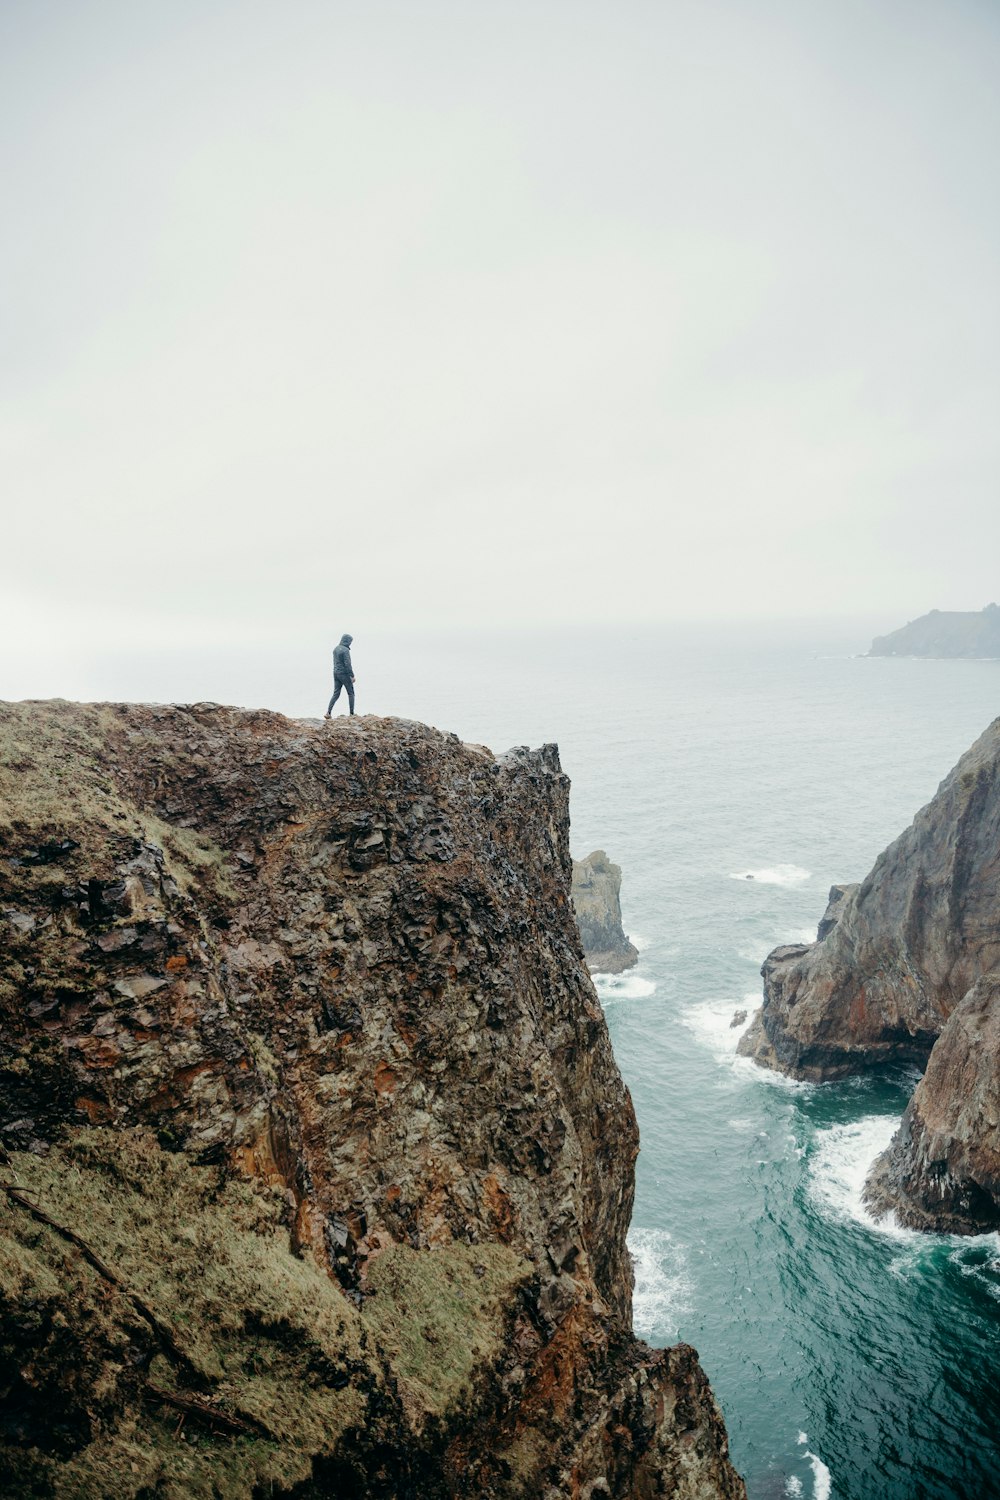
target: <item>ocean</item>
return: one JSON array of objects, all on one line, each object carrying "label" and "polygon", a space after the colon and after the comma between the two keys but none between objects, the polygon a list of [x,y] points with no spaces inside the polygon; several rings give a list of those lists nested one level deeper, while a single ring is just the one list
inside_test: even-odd
[{"label": "ocean", "polygon": [[[917,1074],[822,1085],[795,1084],[735,1057],[734,1013],[760,1004],[760,961],[778,942],[812,940],[831,883],[861,879],[1000,708],[1000,663],[865,659],[873,630],[844,623],[549,632],[457,637],[357,635],[354,652],[360,710],[420,719],[496,749],[555,740],[572,781],[572,844],[577,857],[602,846],[622,868],[624,924],[641,951],[635,970],[597,982],[620,1068],[632,1092],[642,1134],[630,1244],[636,1265],[635,1328],[654,1345],[684,1340],[696,1346],[725,1415],[734,1462],[755,1500],[951,1500],[1000,1496],[1000,1237],[924,1236],[870,1220],[860,1190],[869,1164],[891,1137]],[[322,713],[328,692],[324,649],[107,661],[93,668],[87,696],[238,701],[297,714]]]}]

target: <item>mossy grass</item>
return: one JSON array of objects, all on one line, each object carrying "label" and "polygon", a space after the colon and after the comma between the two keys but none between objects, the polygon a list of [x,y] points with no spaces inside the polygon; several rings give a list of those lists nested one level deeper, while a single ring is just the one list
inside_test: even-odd
[{"label": "mossy grass", "polygon": [[[117,714],[109,705],[80,705],[54,700],[48,702],[0,703],[0,844],[11,854],[49,839],[78,844],[93,876],[107,876],[124,839],[149,844],[163,851],[167,871],[186,895],[204,881],[220,899],[235,900],[234,869],[225,851],[202,831],[170,824],[145,808],[139,808],[117,784],[111,749],[121,728]],[[69,876],[61,863],[52,862],[30,872],[35,885],[63,884]],[[66,863],[79,863],[69,852]]]},{"label": "mossy grass", "polygon": [[[65,1372],[46,1363],[66,1343],[79,1363],[80,1418],[92,1438],[68,1458],[27,1453],[24,1461],[44,1475],[43,1493],[62,1496],[131,1495],[153,1485],[156,1495],[248,1496],[256,1483],[288,1486],[309,1475],[313,1455],[332,1452],[342,1431],[362,1421],[367,1397],[351,1381],[352,1371],[369,1367],[359,1314],[312,1259],[291,1254],[282,1195],[162,1150],[148,1132],[81,1131],[45,1158],[14,1152],[11,1164],[20,1188],[54,1221],[73,1230],[170,1331],[203,1381],[201,1393],[271,1436],[230,1436],[178,1423],[177,1412],[147,1403],[129,1367],[153,1355],[147,1377],[159,1390],[179,1390],[186,1380],[151,1338],[127,1296],[106,1282],[61,1236],[0,1194],[0,1328],[21,1327],[26,1306],[38,1310],[37,1347],[29,1351],[32,1380],[57,1392]],[[64,1339],[51,1338],[52,1321],[63,1324]],[[366,1383],[380,1378],[377,1364]]]},{"label": "mossy grass", "polygon": [[[12,1152],[6,1180],[58,1225],[73,1232],[114,1276],[113,1284],[67,1239],[0,1192],[0,1373],[21,1367],[46,1421],[47,1402],[74,1436],[58,1453],[48,1444],[0,1448],[0,1491],[70,1500],[109,1495],[240,1500],[305,1481],[315,1456],[334,1454],[343,1435],[365,1427],[373,1397],[384,1411],[398,1403],[414,1436],[431,1420],[475,1409],[477,1374],[499,1357],[517,1287],[531,1273],[529,1264],[505,1246],[453,1244],[429,1251],[392,1244],[369,1262],[368,1294],[359,1310],[309,1256],[291,1253],[284,1194],[162,1148],[150,1131],[85,1129],[73,1133],[44,1157]],[[215,1403],[249,1428],[238,1435],[179,1418],[177,1409],[150,1398],[150,1390],[183,1396],[194,1380],[197,1398]],[[183,1353],[183,1367],[136,1310],[137,1298]]]},{"label": "mossy grass", "polygon": [[508,1247],[494,1244],[469,1245],[456,1243],[429,1251],[418,1251],[404,1245],[394,1245],[371,1261],[367,1283],[371,1295],[363,1306],[364,1321],[387,1354],[412,1418],[420,1410],[431,1416],[468,1405],[473,1400],[475,1373],[485,1364],[494,1364],[502,1346],[517,1286],[526,1280],[533,1267]]}]

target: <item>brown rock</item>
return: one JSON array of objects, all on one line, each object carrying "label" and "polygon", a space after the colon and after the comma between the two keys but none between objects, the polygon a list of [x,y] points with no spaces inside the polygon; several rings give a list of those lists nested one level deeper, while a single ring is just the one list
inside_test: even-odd
[{"label": "brown rock", "polygon": [[740,1052],[800,1078],[822,1080],[892,1063],[925,1063],[949,1016],[974,983],[1000,966],[1000,910],[995,899],[1000,872],[1000,723],[998,719],[966,754],[908,830],[881,854],[869,876],[858,886],[834,887],[817,943],[776,948],[764,963],[764,1006],[740,1044]]},{"label": "brown rock", "polygon": [[[77,1261],[20,1231],[23,1210],[11,1204],[0,1232],[0,1370],[30,1368],[33,1385],[10,1393],[31,1449],[0,1437],[0,1478],[36,1495],[175,1493],[338,1495],[523,1500],[541,1495],[742,1497],[717,1409],[692,1350],[650,1351],[630,1335],[632,1273],[625,1240],[632,1204],[637,1128],[582,956],[570,898],[568,787],[554,746],[500,757],[416,724],[367,717],[320,726],[205,704],[182,708],[49,703],[0,706],[0,911],[16,911],[0,953],[0,1134],[33,1192],[94,1238],[94,1253],[172,1308],[201,1390],[175,1391],[162,1370],[145,1387],[150,1335],[127,1301],[97,1300]],[[178,1408],[203,1422],[196,1453],[178,1437]],[[58,1311],[75,1358],[44,1332]],[[229,1460],[238,1431],[255,1435],[238,1463]],[[46,1311],[25,1321],[25,1296]]]},{"label": "brown rock", "polygon": [[877,1214],[891,1209],[906,1226],[950,1233],[976,1233],[1000,1229],[1000,975],[979,980],[957,1006],[943,1030],[892,1143],[874,1165],[865,1188],[865,1199]]}]

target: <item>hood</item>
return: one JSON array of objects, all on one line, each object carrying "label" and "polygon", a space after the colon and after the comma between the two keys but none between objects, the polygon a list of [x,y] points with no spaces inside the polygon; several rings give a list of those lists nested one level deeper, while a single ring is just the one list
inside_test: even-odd
[{"label": "hood", "polygon": [[353,641],[353,636],[349,634],[343,634],[339,643],[340,645],[349,647]]}]

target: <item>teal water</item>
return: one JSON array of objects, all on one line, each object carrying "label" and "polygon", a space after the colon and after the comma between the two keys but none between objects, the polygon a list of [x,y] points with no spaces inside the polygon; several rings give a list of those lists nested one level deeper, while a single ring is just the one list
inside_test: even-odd
[{"label": "teal water", "polygon": [[[368,638],[361,623],[345,622],[354,632],[360,709],[418,718],[495,748],[555,740],[572,780],[573,852],[604,847],[623,868],[625,926],[642,941],[640,964],[629,975],[599,985],[618,1062],[633,1094],[642,1138],[631,1245],[636,1261],[635,1327],[654,1344],[685,1339],[696,1346],[724,1411],[734,1460],[755,1500],[800,1495],[807,1500],[985,1500],[1000,1495],[1000,1237],[961,1240],[895,1231],[867,1220],[859,1196],[867,1167],[892,1134],[916,1077],[799,1087],[735,1058],[734,1012],[760,1002],[760,961],[778,942],[813,936],[831,882],[860,879],[1000,708],[1000,663],[861,660],[874,628],[734,629],[429,639]],[[198,658],[136,662],[133,688],[124,662],[89,689],[96,696],[211,697],[319,714],[327,699],[326,658],[275,652],[266,661]]]}]

